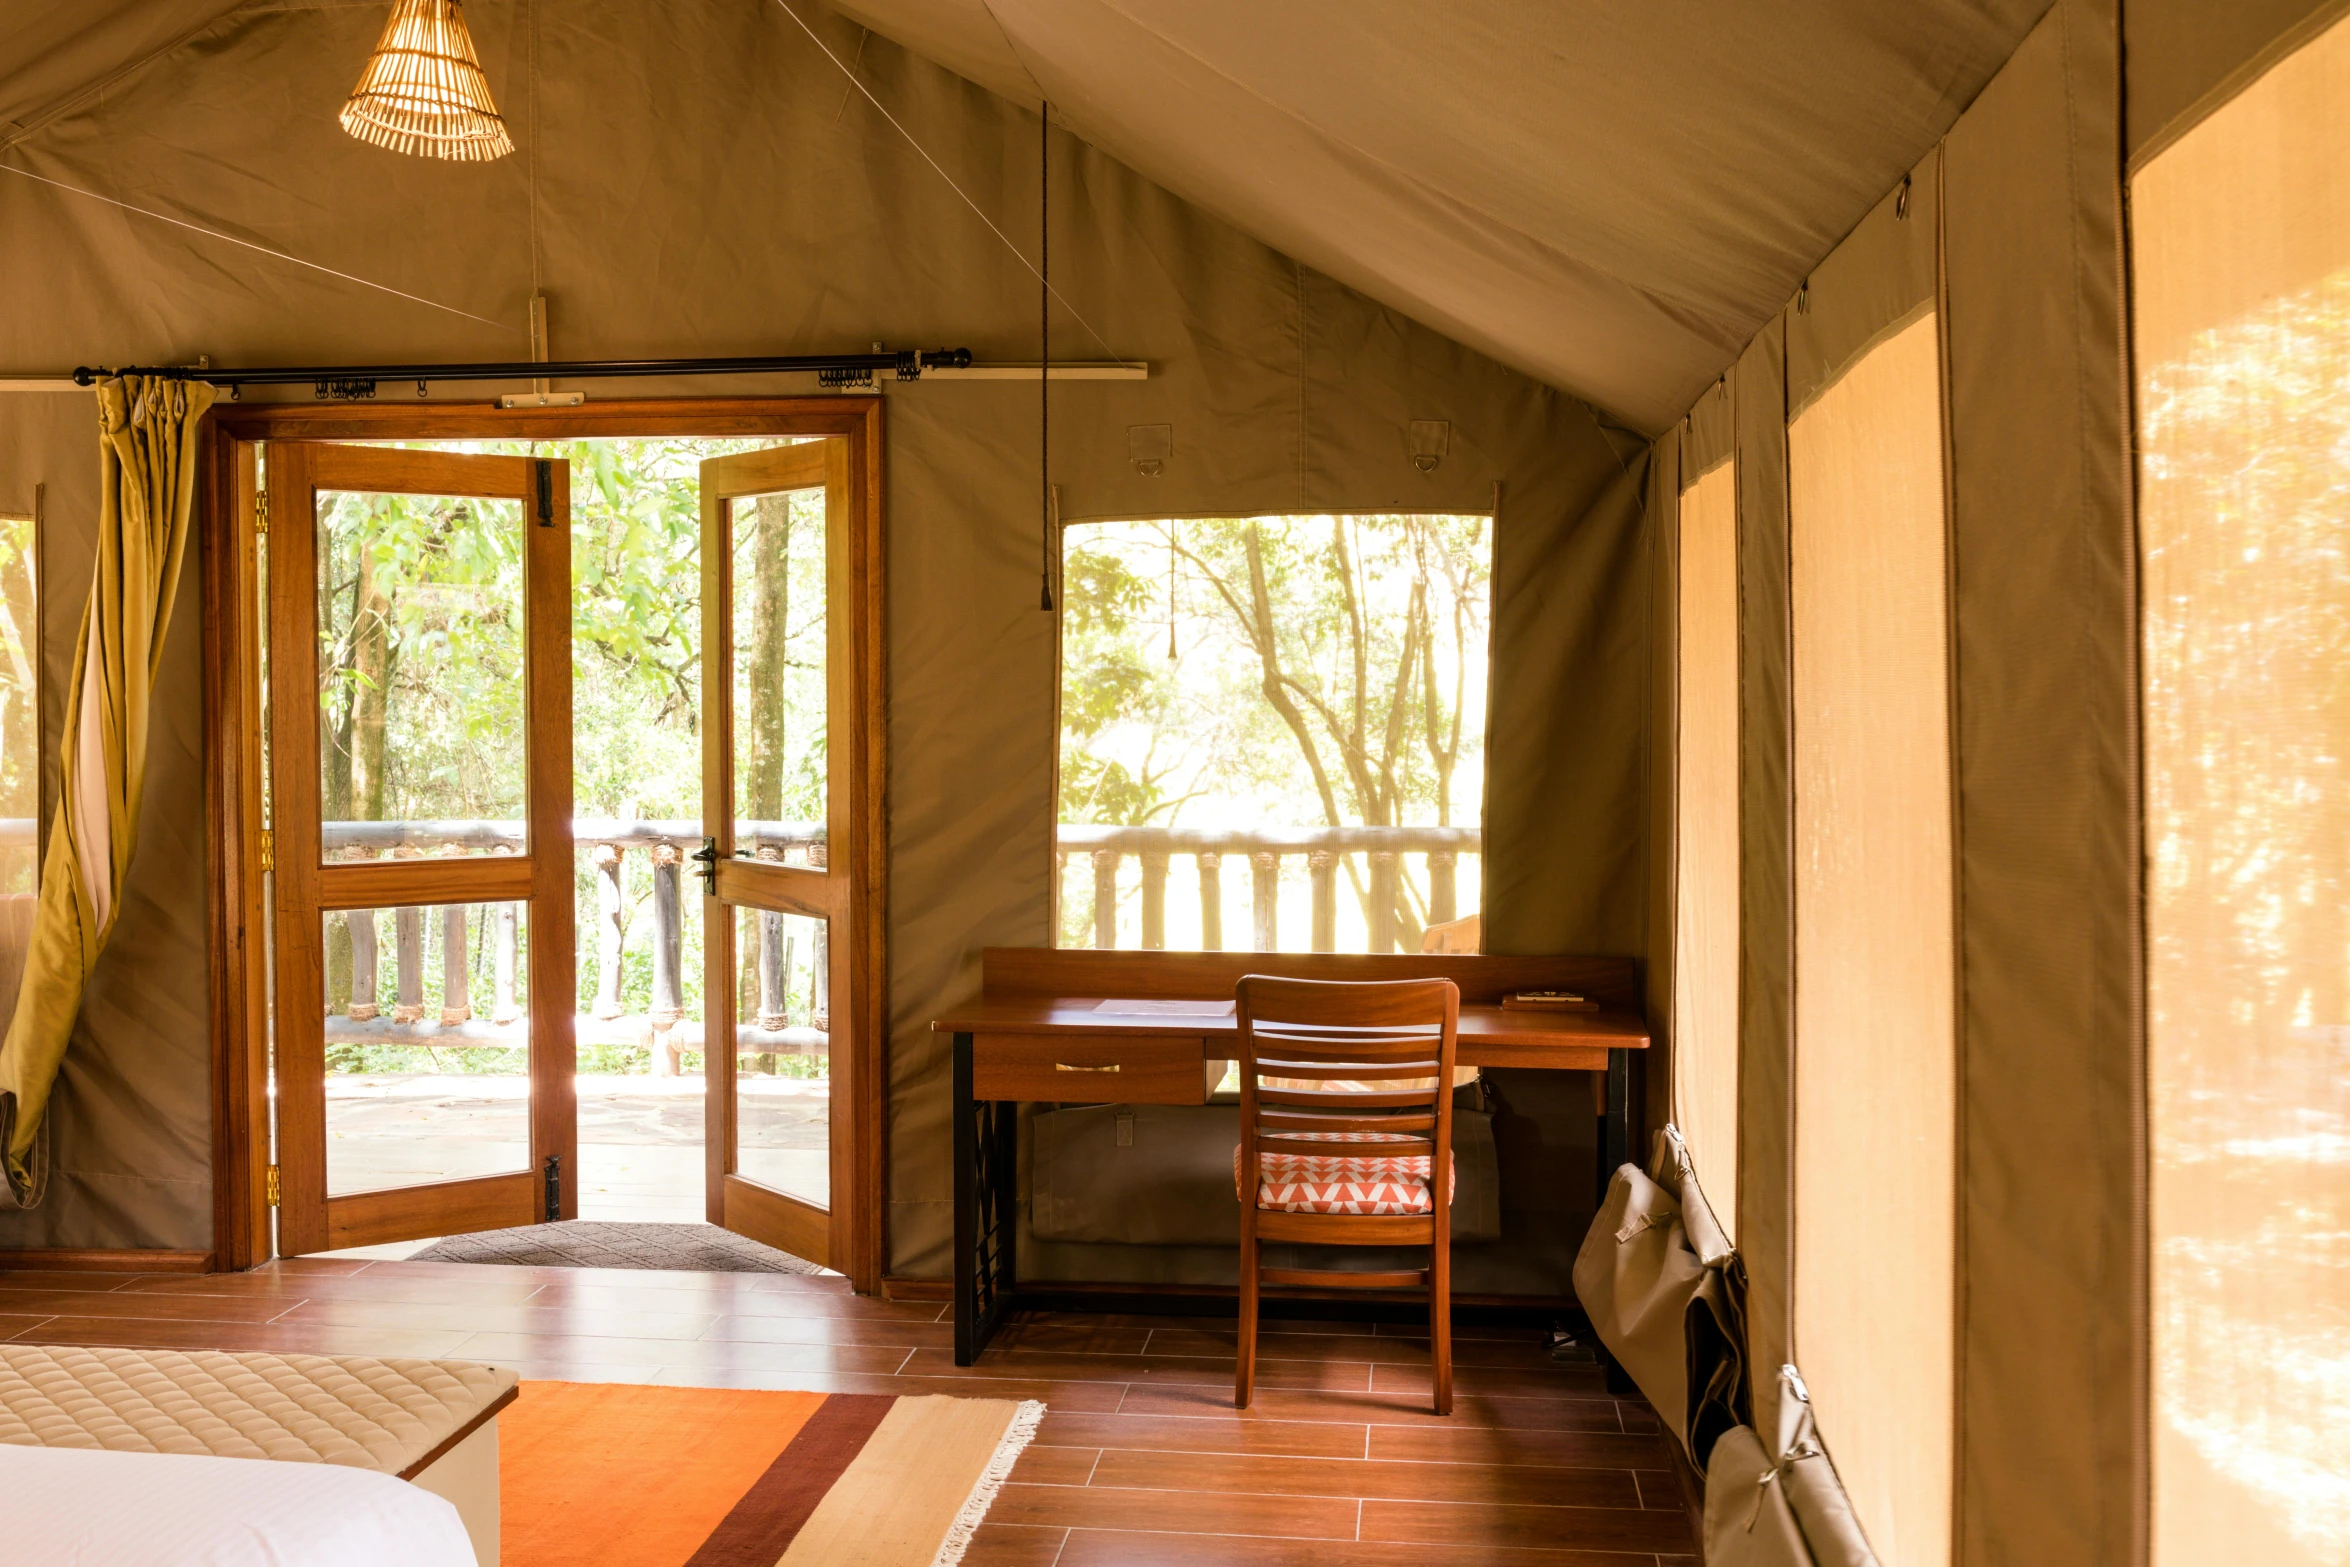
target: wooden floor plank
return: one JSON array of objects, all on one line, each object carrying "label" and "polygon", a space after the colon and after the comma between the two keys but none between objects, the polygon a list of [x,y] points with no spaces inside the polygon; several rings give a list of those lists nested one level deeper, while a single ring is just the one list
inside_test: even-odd
[{"label": "wooden floor plank", "polygon": [[1668,1437],[1664,1433],[1533,1429],[1471,1425],[1448,1428],[1432,1424],[1415,1426],[1374,1424],[1368,1430],[1367,1455],[1371,1459],[1470,1464],[1641,1469],[1669,1463]]},{"label": "wooden floor plank", "polygon": [[1304,1457],[1359,1458],[1366,1456],[1369,1428],[1360,1424],[1308,1421],[1248,1420],[1227,1415],[1222,1417],[1076,1413],[1051,1408],[1041,1425],[1037,1440],[1054,1444],[1153,1452],[1258,1453]]},{"label": "wooden floor plank", "polygon": [[1043,1485],[1082,1486],[1089,1482],[1102,1455],[1099,1449],[1050,1445],[1039,1442],[1031,1444],[1023,1453],[1009,1478],[1016,1483]]},{"label": "wooden floor plank", "polygon": [[980,1525],[962,1559],[964,1567],[1053,1567],[1061,1553],[1068,1533],[1065,1529],[1024,1527],[990,1522]]},{"label": "wooden floor plank", "polygon": [[1362,1504],[1348,1498],[1229,1495],[1207,1498],[1184,1491],[1014,1484],[1004,1486],[989,1515],[992,1522],[1045,1527],[1131,1529],[1170,1533],[1211,1532],[1325,1540],[1353,1540]]},{"label": "wooden floor plank", "polygon": [[1544,1549],[1453,1548],[1434,1559],[1425,1547],[1374,1542],[1278,1539],[1224,1534],[1182,1534],[1100,1529],[1070,1530],[1055,1567],[1428,1567],[1439,1559],[1444,1567],[1654,1567],[1659,1558],[1647,1553],[1625,1553],[1568,1547]]},{"label": "wooden floor plank", "polygon": [[[1309,1392],[1277,1387],[1259,1387],[1242,1418],[1309,1420],[1319,1419],[1460,1429],[1473,1426],[1623,1432],[1628,1415],[1619,1401],[1600,1397],[1534,1398],[1458,1397],[1452,1416],[1434,1416],[1424,1390],[1409,1392],[1354,1393],[1331,1390]],[[1230,1388],[1170,1384],[1133,1387],[1120,1412],[1183,1415],[1233,1414]]]},{"label": "wooden floor plank", "polygon": [[348,1329],[312,1325],[291,1327],[262,1323],[98,1318],[60,1315],[14,1337],[14,1342],[194,1350],[205,1349],[448,1359],[467,1335],[462,1332],[382,1328]]},{"label": "wooden floor plank", "polygon": [[1637,1509],[1369,1500],[1362,1503],[1361,1538],[1422,1546],[1545,1547],[1569,1540],[1585,1548],[1652,1553],[1677,1550],[1689,1544],[1688,1523],[1680,1513]]},{"label": "wooden floor plank", "polygon": [[1101,1453],[1089,1483],[1099,1486],[1142,1488],[1151,1486],[1222,1495],[1253,1494],[1298,1495],[1641,1510],[1641,1492],[1630,1470],[1572,1469],[1395,1462],[1260,1455],[1151,1453],[1110,1450]]},{"label": "wooden floor plank", "polygon": [[[973,1368],[954,1368],[951,1350],[918,1350],[905,1370],[914,1374],[948,1376],[958,1372],[1153,1383],[1221,1385],[1229,1389],[1234,1375],[1234,1362],[1227,1358],[1104,1354],[1096,1355],[1006,1351],[990,1348]],[[1271,1389],[1369,1390],[1372,1367],[1367,1363],[1272,1360],[1261,1358],[1258,1367],[1258,1385]]]},{"label": "wooden floor plank", "polygon": [[568,1334],[489,1331],[471,1335],[452,1351],[460,1357],[501,1363],[519,1359],[565,1358],[591,1363],[598,1360],[669,1367],[704,1366],[722,1371],[734,1369],[788,1371],[894,1373],[913,1351],[904,1347],[627,1338]]}]

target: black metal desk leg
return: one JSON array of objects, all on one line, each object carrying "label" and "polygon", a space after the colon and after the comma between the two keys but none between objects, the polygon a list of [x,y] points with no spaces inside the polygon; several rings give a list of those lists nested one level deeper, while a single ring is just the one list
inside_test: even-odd
[{"label": "black metal desk leg", "polygon": [[975,1099],[972,1034],[953,1035],[954,1287],[955,1359],[958,1366],[973,1365],[1009,1308],[1016,1288],[1017,1105]]},{"label": "black metal desk leg", "polygon": [[1605,1077],[1605,1109],[1599,1124],[1597,1200],[1603,1203],[1615,1170],[1633,1159],[1631,1119],[1631,1051],[1611,1050]]},{"label": "black metal desk leg", "polygon": [[980,1259],[979,1255],[978,1108],[973,1097],[973,1039],[967,1032],[952,1035],[952,1112],[953,1251],[952,1274],[955,1364],[962,1367],[972,1364],[978,1349]]}]

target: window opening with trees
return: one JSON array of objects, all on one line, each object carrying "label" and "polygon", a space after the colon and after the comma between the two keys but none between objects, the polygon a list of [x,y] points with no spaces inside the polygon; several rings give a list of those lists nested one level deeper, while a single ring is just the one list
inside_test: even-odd
[{"label": "window opening with trees", "polygon": [[1072,525],[1064,530],[1061,639],[1057,940],[1060,945],[1184,950],[1355,951],[1476,950],[1493,522],[1484,515],[1380,514],[1162,520]]}]

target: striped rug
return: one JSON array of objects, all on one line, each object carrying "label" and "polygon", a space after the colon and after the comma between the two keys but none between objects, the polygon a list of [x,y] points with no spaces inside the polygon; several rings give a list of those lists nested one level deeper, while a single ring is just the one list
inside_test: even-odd
[{"label": "striped rug", "polygon": [[1043,1414],[1042,1404],[935,1396],[906,1397],[528,1381],[500,1420],[501,1567],[953,1567]]}]

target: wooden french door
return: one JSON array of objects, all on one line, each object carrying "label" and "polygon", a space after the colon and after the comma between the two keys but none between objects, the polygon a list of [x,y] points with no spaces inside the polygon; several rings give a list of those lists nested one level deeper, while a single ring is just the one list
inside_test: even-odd
[{"label": "wooden french door", "polygon": [[858,1012],[880,996],[869,970],[879,961],[870,895],[877,836],[878,589],[877,539],[859,523],[851,440],[826,437],[708,460],[700,465],[703,581],[703,844],[707,1197],[709,1221],[859,1278],[876,1260],[856,1258],[861,1205],[872,1200],[878,1127],[862,1124],[858,1106],[879,1096],[855,1076],[877,1053],[853,1048],[878,1025]]},{"label": "wooden french door", "polygon": [[[275,873],[275,1046],[281,1250],[291,1254],[525,1224],[576,1214],[573,1010],[575,1005],[568,466],[558,460],[304,442],[273,442],[265,449],[270,632],[268,722],[271,817],[266,851]],[[367,1063],[418,1058],[473,1082],[467,1094],[416,1093],[394,1070],[372,1098]],[[343,1053],[329,1100],[328,1049]]]}]

